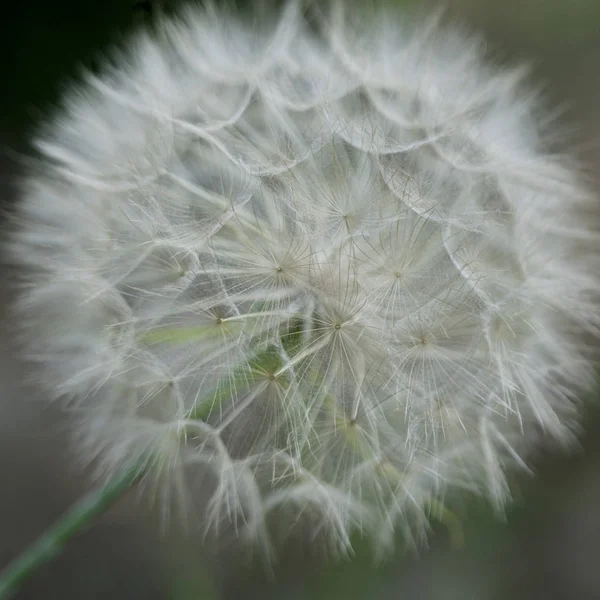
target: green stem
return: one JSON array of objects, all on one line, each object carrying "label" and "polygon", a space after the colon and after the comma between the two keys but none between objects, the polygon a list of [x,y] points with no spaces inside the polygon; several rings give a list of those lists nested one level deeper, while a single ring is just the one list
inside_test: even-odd
[{"label": "green stem", "polygon": [[40,567],[60,554],[66,542],[86,527],[92,519],[103,513],[131,487],[135,484],[144,472],[144,468],[138,466],[120,475],[101,488],[90,493],[77,503],[57,522],[47,530],[30,546],[18,557],[11,562],[0,574],[0,600],[5,600],[15,593],[21,584],[25,581]]}]

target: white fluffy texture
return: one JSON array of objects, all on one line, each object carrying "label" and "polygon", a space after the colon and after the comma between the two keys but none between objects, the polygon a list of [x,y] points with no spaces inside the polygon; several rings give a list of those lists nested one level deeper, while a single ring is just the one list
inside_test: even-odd
[{"label": "white fluffy texture", "polygon": [[595,235],[581,215],[590,201],[575,172],[545,151],[535,98],[522,86],[523,70],[496,70],[482,62],[482,42],[430,19],[417,21],[389,13],[365,14],[338,1],[309,24],[298,3],[290,2],[281,13],[264,11],[251,23],[213,9],[187,9],[176,22],[161,22],[158,34],[138,34],[128,53],[66,97],[66,108],[37,142],[45,167],[27,178],[12,249],[25,277],[21,301],[30,359],[41,364],[42,384],[76,408],[82,449],[110,475],[150,454],[162,495],[195,504],[194,473],[214,473],[213,495],[207,505],[210,523],[228,518],[253,539],[268,540],[271,514],[287,529],[299,521],[344,551],[354,530],[368,532],[382,549],[399,527],[410,539],[424,532],[430,508],[441,503],[448,488],[462,488],[487,495],[500,507],[509,493],[504,469],[519,466],[544,433],[569,443],[577,417],[576,393],[591,382],[591,370],[583,333],[598,324],[592,301],[599,287],[589,248]]}]

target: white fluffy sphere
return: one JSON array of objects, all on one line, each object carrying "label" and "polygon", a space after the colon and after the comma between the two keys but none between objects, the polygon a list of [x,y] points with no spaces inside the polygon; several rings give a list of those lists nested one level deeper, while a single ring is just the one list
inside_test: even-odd
[{"label": "white fluffy sphere", "polygon": [[547,149],[548,124],[533,93],[522,82],[524,71],[487,65],[480,40],[432,19],[345,9],[341,0],[309,19],[298,2],[288,2],[281,12],[258,11],[252,23],[214,7],[186,9],[176,21],[161,20],[156,33],[137,35],[126,52],[66,96],[64,109],[37,140],[42,167],[26,176],[11,251],[24,276],[19,305],[30,359],[39,364],[41,384],[75,408],[81,450],[109,476],[147,457],[162,492],[194,505],[193,472],[214,474],[207,517],[212,524],[226,516],[253,539],[268,540],[270,515],[279,515],[284,528],[300,519],[312,532],[321,531],[343,551],[353,530],[367,531],[382,548],[391,541],[395,526],[410,536],[423,532],[428,511],[452,487],[487,495],[500,507],[509,493],[504,469],[523,466],[542,434],[569,443],[577,419],[577,393],[590,384],[592,372],[585,332],[598,326],[594,303],[599,287],[593,252],[596,234],[583,216],[591,200],[575,169]]}]

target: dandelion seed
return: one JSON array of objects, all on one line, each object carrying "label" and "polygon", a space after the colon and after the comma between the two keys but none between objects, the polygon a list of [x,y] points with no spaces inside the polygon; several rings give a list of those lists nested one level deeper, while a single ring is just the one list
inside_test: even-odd
[{"label": "dandelion seed", "polygon": [[436,19],[346,9],[342,0],[315,15],[293,0],[280,11],[259,11],[251,24],[217,7],[185,9],[177,20],[160,22],[158,34],[139,33],[119,67],[107,67],[67,95],[63,113],[36,142],[44,162],[26,178],[10,253],[21,268],[23,289],[18,304],[29,359],[39,364],[40,380],[53,397],[65,397],[78,408],[77,437],[90,460],[99,459],[102,476],[111,476],[150,450],[156,489],[190,507],[196,502],[192,473],[212,472],[215,493],[205,508],[209,526],[229,521],[238,533],[262,542],[269,539],[274,514],[284,532],[300,524],[344,554],[355,530],[371,535],[381,550],[397,528],[409,542],[422,538],[431,505],[441,507],[448,487],[484,494],[500,509],[509,495],[505,469],[527,469],[527,457],[542,433],[568,444],[577,425],[578,394],[592,383],[592,358],[584,336],[598,332],[597,233],[585,216],[592,199],[576,169],[547,150],[551,131],[520,69],[500,69],[486,64],[480,40]]}]

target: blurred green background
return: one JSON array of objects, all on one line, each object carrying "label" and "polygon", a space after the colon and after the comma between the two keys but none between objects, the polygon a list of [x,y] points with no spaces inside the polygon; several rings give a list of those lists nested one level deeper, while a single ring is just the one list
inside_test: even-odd
[{"label": "blurred green background", "polygon": [[[596,406],[599,394],[590,394],[581,447],[566,455],[550,451],[541,453],[535,465],[536,478],[515,480],[515,498],[502,521],[483,504],[469,499],[455,510],[465,544],[455,547],[456,528],[449,530],[444,523],[434,523],[430,546],[417,556],[399,551],[382,565],[374,566],[367,546],[358,540],[354,559],[340,565],[310,557],[306,549],[291,548],[283,553],[271,574],[234,548],[203,547],[197,535],[175,527],[162,532],[157,515],[132,493],[23,588],[18,599],[129,598],[170,600],[260,598],[310,599],[513,600],[600,599],[600,416]],[[41,2],[24,0],[6,5],[0,14],[3,74],[0,98],[0,190],[4,207],[15,199],[16,154],[27,149],[27,138],[83,63],[94,68],[101,49],[118,42],[134,27],[151,21],[156,9],[174,10],[177,0],[138,2],[127,0],[60,0]],[[574,145],[600,191],[600,0],[446,0],[447,12],[487,34],[491,51],[504,60],[533,62],[535,79],[544,84],[549,100],[564,109],[564,120]],[[0,339],[0,567],[17,554],[81,494],[88,484],[69,448],[64,420],[54,408],[45,406],[36,390],[27,385],[25,368],[15,360],[9,335]],[[2,289],[2,320],[9,294]]]}]

